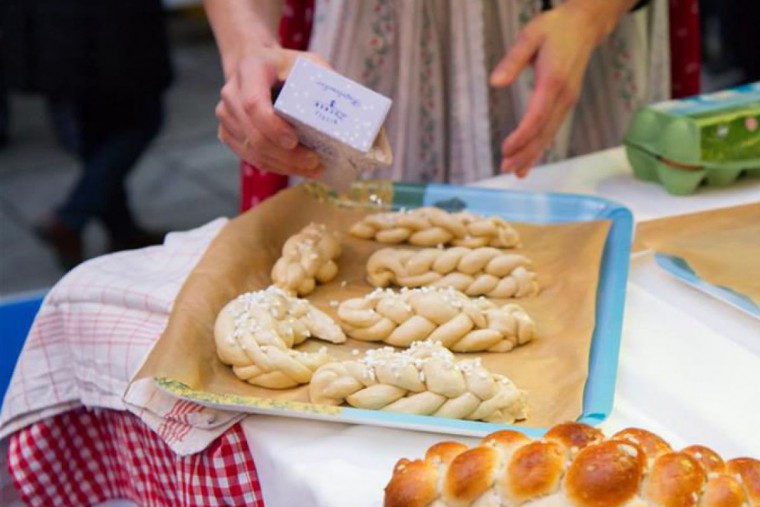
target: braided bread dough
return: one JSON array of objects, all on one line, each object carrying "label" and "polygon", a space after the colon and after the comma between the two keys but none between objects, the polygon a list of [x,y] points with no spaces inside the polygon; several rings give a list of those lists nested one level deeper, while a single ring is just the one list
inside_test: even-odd
[{"label": "braided bread dough", "polygon": [[446,249],[429,249],[413,250],[386,248],[377,251],[371,255],[367,263],[368,281],[372,286],[385,287],[391,284],[408,287],[432,286],[437,287],[452,287],[470,296],[484,295],[496,298],[518,298],[537,294],[538,288],[534,273],[528,269],[532,263],[524,256],[513,253],[506,253],[495,248],[487,247],[472,249],[464,247],[454,247]]},{"label": "braided bread dough", "polygon": [[391,479],[385,490],[385,507],[435,507],[458,506],[497,507],[644,507],[648,506],[677,507],[735,507],[760,505],[760,460],[740,458],[725,462],[714,452],[703,446],[690,446],[677,453],[661,438],[647,431],[634,428],[623,430],[606,441],[600,431],[581,423],[566,423],[552,427],[541,440],[535,440],[515,431],[500,431],[487,436],[474,449],[453,441],[438,443],[429,448],[424,459],[411,461],[402,458],[396,465]]},{"label": "braided bread dough", "polygon": [[510,423],[527,417],[527,396],[507,378],[490,372],[483,367],[479,359],[456,362],[452,353],[438,344],[430,342],[416,342],[408,349],[398,353],[389,347],[368,351],[363,359],[329,363],[316,370],[309,387],[310,398],[313,403],[335,405],[346,402],[354,407],[453,418]]},{"label": "braided bread dough", "polygon": [[417,289],[403,289],[399,292],[377,289],[364,297],[345,300],[339,305],[337,313],[339,322],[347,334],[353,338],[366,341],[381,341],[399,347],[408,347],[412,342],[426,340],[440,342],[442,346],[457,352],[474,352],[479,351],[506,352],[533,339],[535,334],[535,323],[519,305],[509,304],[500,306],[482,297],[473,299],[452,288],[441,288],[425,287]]},{"label": "braided bread dough", "polygon": [[334,260],[341,255],[341,246],[337,237],[322,224],[312,223],[298,233],[292,236],[284,243],[281,256],[276,262],[271,273],[271,277],[274,284],[288,291],[303,297],[315,290],[316,282],[327,283],[337,275],[338,268]]},{"label": "braided bread dough", "polygon": [[293,297],[278,287],[271,286],[263,291],[244,293],[226,305],[216,319],[214,333],[218,356],[224,364],[231,365],[236,376],[253,385],[276,389],[288,388],[309,382],[315,370],[333,359],[322,349],[314,354],[297,351],[291,348],[300,344],[311,336],[333,343],[345,343],[345,335],[334,321],[307,301]]},{"label": "braided bread dough", "polygon": [[501,248],[511,248],[519,246],[520,242],[519,234],[508,222],[497,216],[485,217],[468,212],[450,213],[436,207],[423,207],[408,211],[378,213],[367,216],[352,226],[350,233],[359,238],[375,240],[382,243],[397,244],[406,242],[413,245],[433,247],[439,245],[465,246],[471,248],[486,246]]}]

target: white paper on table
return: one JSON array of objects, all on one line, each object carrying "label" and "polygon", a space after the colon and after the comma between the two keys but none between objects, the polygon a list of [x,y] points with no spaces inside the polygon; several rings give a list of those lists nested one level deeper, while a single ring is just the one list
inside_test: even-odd
[{"label": "white paper on table", "polygon": [[[676,448],[694,444],[702,444],[715,450],[725,458],[744,456],[760,456],[760,345],[760,322],[719,301],[682,284],[662,273],[654,261],[652,253],[635,257],[632,262],[627,295],[615,407],[604,427],[616,430],[628,425],[637,425],[658,433]],[[753,348],[746,347],[754,336]]]}]

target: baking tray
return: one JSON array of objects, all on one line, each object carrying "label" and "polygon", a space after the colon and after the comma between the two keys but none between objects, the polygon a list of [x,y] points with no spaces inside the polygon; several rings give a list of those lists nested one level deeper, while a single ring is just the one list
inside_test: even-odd
[{"label": "baking tray", "polygon": [[[467,210],[481,214],[499,215],[507,220],[539,224],[602,220],[611,220],[611,226],[603,251],[596,303],[596,322],[591,343],[588,374],[584,390],[583,409],[578,420],[596,426],[607,418],[612,409],[618,362],[633,226],[632,213],[620,204],[599,197],[575,194],[525,192],[438,184],[424,185],[393,183],[392,209],[438,206],[450,211]],[[358,409],[344,406],[332,407],[300,402],[215,394],[196,390],[172,379],[155,378],[158,388],[174,396],[217,409],[330,421],[392,427],[453,434],[480,436],[499,430],[511,428],[535,437],[542,435],[548,428],[510,425]],[[353,202],[339,199],[338,204],[352,206]]]},{"label": "baking tray", "polygon": [[731,289],[731,288],[715,285],[704,280],[697,275],[683,258],[661,253],[655,253],[655,260],[660,267],[677,279],[754,317],[760,319],[760,308],[747,296]]}]

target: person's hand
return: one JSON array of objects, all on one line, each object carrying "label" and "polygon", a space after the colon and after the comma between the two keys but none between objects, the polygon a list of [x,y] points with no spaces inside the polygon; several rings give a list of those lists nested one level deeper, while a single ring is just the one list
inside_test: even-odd
[{"label": "person's hand", "polygon": [[533,65],[535,74],[534,89],[529,100],[526,112],[517,128],[503,142],[501,147],[502,159],[500,170],[504,173],[514,173],[519,177],[524,177],[539,160],[557,132],[566,116],[578,99],[586,67],[593,49],[606,34],[611,21],[604,18],[604,14],[579,6],[578,2],[569,1],[533,19],[519,34],[514,45],[494,69],[490,78],[490,85],[497,87],[510,86],[528,65]]},{"label": "person's hand", "polygon": [[315,178],[324,171],[317,153],[299,144],[294,127],[275,113],[270,92],[275,85],[285,80],[298,55],[305,55],[320,64],[327,65],[317,54],[282,49],[278,47],[260,47],[239,59],[226,74],[226,82],[221,91],[221,99],[216,108],[216,115],[220,123],[218,134],[219,139],[231,149],[242,159],[262,170],[281,174]]}]

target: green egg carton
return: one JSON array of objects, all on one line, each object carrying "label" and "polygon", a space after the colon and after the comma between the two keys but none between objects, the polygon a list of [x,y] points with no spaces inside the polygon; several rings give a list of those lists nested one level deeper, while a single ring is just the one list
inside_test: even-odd
[{"label": "green egg carton", "polygon": [[636,113],[624,138],[624,144],[629,161],[637,178],[662,184],[669,193],[675,195],[686,195],[694,193],[700,186],[717,187],[731,185],[741,176],[760,177],[760,81],[715,93],[658,103],[643,108]]}]

